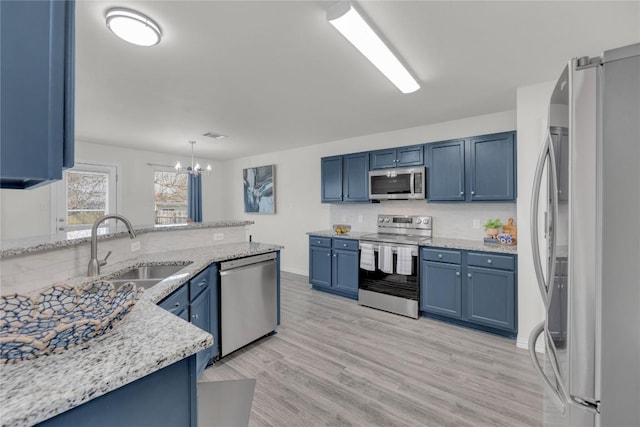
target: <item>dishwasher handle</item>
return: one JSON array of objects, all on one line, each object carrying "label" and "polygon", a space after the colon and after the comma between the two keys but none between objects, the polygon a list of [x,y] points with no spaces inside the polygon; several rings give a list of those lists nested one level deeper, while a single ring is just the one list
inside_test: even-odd
[{"label": "dishwasher handle", "polygon": [[263,254],[241,258],[223,262],[220,264],[220,268],[221,274],[226,270],[234,269],[255,264],[273,260],[276,260],[277,256],[277,252],[272,252]]},{"label": "dishwasher handle", "polygon": [[259,268],[263,266],[271,263],[275,263],[275,260],[268,260],[260,262],[253,263],[239,267],[231,268],[220,272],[220,277],[231,276],[229,275],[234,275],[248,269]]}]

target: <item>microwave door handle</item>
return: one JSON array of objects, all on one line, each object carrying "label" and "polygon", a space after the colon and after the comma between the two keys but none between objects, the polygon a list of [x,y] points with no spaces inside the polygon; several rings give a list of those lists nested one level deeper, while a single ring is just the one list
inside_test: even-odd
[{"label": "microwave door handle", "polygon": [[410,190],[411,196],[415,197],[416,193],[415,192],[415,174],[416,173],[412,172],[410,174]]},{"label": "microwave door handle", "polygon": [[548,285],[546,282],[543,271],[538,238],[538,218],[540,191],[544,168],[546,162],[549,155],[550,133],[547,132],[538,160],[534,176],[530,214],[530,228],[532,251],[534,266],[538,287],[546,309],[548,309]]}]

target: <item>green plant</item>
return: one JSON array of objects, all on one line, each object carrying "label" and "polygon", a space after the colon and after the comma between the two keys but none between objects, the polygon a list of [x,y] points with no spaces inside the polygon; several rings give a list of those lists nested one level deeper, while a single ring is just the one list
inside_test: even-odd
[{"label": "green plant", "polygon": [[496,229],[502,227],[503,225],[500,219],[496,218],[497,219],[488,219],[486,223],[484,224],[484,228],[485,230],[492,229]]}]

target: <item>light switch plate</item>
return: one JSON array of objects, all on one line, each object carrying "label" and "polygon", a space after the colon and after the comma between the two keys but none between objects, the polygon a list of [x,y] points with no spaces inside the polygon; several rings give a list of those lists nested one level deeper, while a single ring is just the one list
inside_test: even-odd
[{"label": "light switch plate", "polygon": [[214,233],[214,241],[219,241],[224,240],[224,233]]},{"label": "light switch plate", "polygon": [[478,219],[473,219],[473,229],[480,229],[480,220]]}]

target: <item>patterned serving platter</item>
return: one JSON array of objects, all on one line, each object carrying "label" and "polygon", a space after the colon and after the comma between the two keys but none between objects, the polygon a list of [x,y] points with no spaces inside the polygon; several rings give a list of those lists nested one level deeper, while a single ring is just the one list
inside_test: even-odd
[{"label": "patterned serving platter", "polygon": [[136,287],[134,283],[126,283],[116,290],[113,284],[107,281],[99,281],[78,287],[72,287],[64,285],[54,285],[41,292],[35,300],[27,296],[17,294],[0,297],[0,364],[16,363],[23,360],[28,360],[45,355],[57,353],[101,335],[114,327],[135,305],[144,290]]}]

